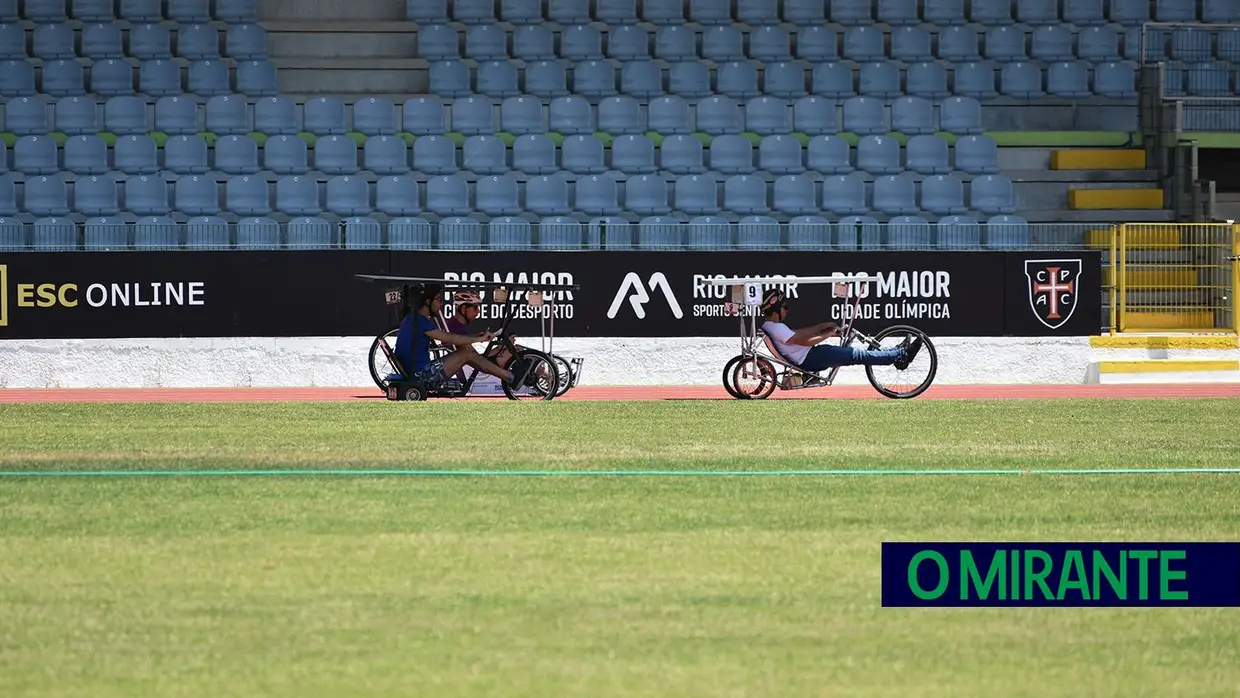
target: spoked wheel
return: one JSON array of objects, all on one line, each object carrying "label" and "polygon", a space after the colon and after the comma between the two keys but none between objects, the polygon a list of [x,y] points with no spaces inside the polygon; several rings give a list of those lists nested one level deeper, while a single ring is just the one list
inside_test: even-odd
[{"label": "spoked wheel", "polygon": [[744,399],[764,399],[770,396],[777,386],[777,376],[776,371],[772,363],[764,358],[756,357],[746,357],[736,363],[733,369],[732,382],[739,398]]},{"label": "spoked wheel", "polygon": [[745,399],[736,387],[733,378],[734,371],[737,365],[748,358],[744,355],[737,355],[729,360],[725,365],[722,372],[722,380],[726,391],[735,399]]},{"label": "spoked wheel", "polygon": [[929,337],[923,332],[911,326],[897,325],[883,329],[876,335],[877,345],[872,343],[871,349],[886,349],[895,348],[907,340],[910,342],[917,338],[922,339],[922,346],[907,367],[902,370],[893,365],[866,365],[866,374],[869,381],[876,390],[887,397],[895,399],[908,399],[918,396],[928,388],[934,380],[937,370],[937,352]]},{"label": "spoked wheel", "polygon": [[560,356],[552,354],[550,355],[556,366],[558,374],[558,382],[559,386],[555,397],[561,396],[569,390],[573,383],[575,377],[573,369],[567,360]]},{"label": "spoked wheel", "polygon": [[[541,351],[527,349],[516,354],[514,361],[518,359],[528,359],[531,363],[530,371],[527,375],[525,385],[515,389],[506,382],[502,380],[502,387],[505,394],[511,400],[529,399],[550,400],[562,393],[559,389],[559,371],[553,358]],[[526,387],[531,388],[527,393]]]},{"label": "spoked wheel", "polygon": [[396,337],[400,331],[398,327],[376,337],[372,343],[369,353],[369,368],[372,378],[378,387],[386,393],[388,383],[387,376],[397,372],[380,345],[381,342],[386,342],[389,349],[394,349]]}]

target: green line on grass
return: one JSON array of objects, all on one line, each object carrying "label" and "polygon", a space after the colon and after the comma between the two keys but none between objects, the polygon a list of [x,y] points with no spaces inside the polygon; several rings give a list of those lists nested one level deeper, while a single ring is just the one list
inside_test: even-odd
[{"label": "green line on grass", "polygon": [[473,477],[611,476],[684,477],[719,476],[839,476],[894,475],[898,476],[1061,475],[1236,474],[1240,474],[1240,468],[1106,468],[1100,469],[911,469],[899,470],[857,469],[814,470],[495,470],[340,469],[254,470],[132,470],[66,471],[0,471],[0,478],[128,477],[169,476],[196,477],[217,476],[428,476]]}]

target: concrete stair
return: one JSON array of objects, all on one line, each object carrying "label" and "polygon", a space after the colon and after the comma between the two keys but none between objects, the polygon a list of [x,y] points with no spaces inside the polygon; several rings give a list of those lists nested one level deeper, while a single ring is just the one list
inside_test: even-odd
[{"label": "concrete stair", "polygon": [[1153,334],[1122,334],[1113,336],[1091,337],[1091,360],[1085,382],[1099,384],[1142,383],[1240,383],[1240,345],[1235,334],[1200,335]]}]

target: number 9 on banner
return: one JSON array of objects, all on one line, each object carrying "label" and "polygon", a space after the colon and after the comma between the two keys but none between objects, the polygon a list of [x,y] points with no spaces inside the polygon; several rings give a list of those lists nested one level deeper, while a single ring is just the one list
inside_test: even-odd
[{"label": "number 9 on banner", "polygon": [[759,305],[761,301],[761,285],[758,283],[747,283],[745,286],[745,304],[752,306]]}]

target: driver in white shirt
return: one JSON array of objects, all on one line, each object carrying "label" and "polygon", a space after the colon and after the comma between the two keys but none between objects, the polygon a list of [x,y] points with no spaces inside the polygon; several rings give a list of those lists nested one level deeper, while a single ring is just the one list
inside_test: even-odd
[{"label": "driver in white shirt", "polygon": [[856,365],[893,365],[900,370],[905,370],[922,346],[922,339],[918,337],[909,342],[908,337],[901,345],[888,349],[873,350],[858,346],[844,347],[823,343],[827,338],[838,335],[838,326],[831,322],[820,323],[793,331],[785,322],[788,314],[787,297],[779,289],[770,289],[764,293],[761,309],[766,320],[762,326],[763,332],[772,339],[782,358],[809,372],[819,372],[835,366]]}]

